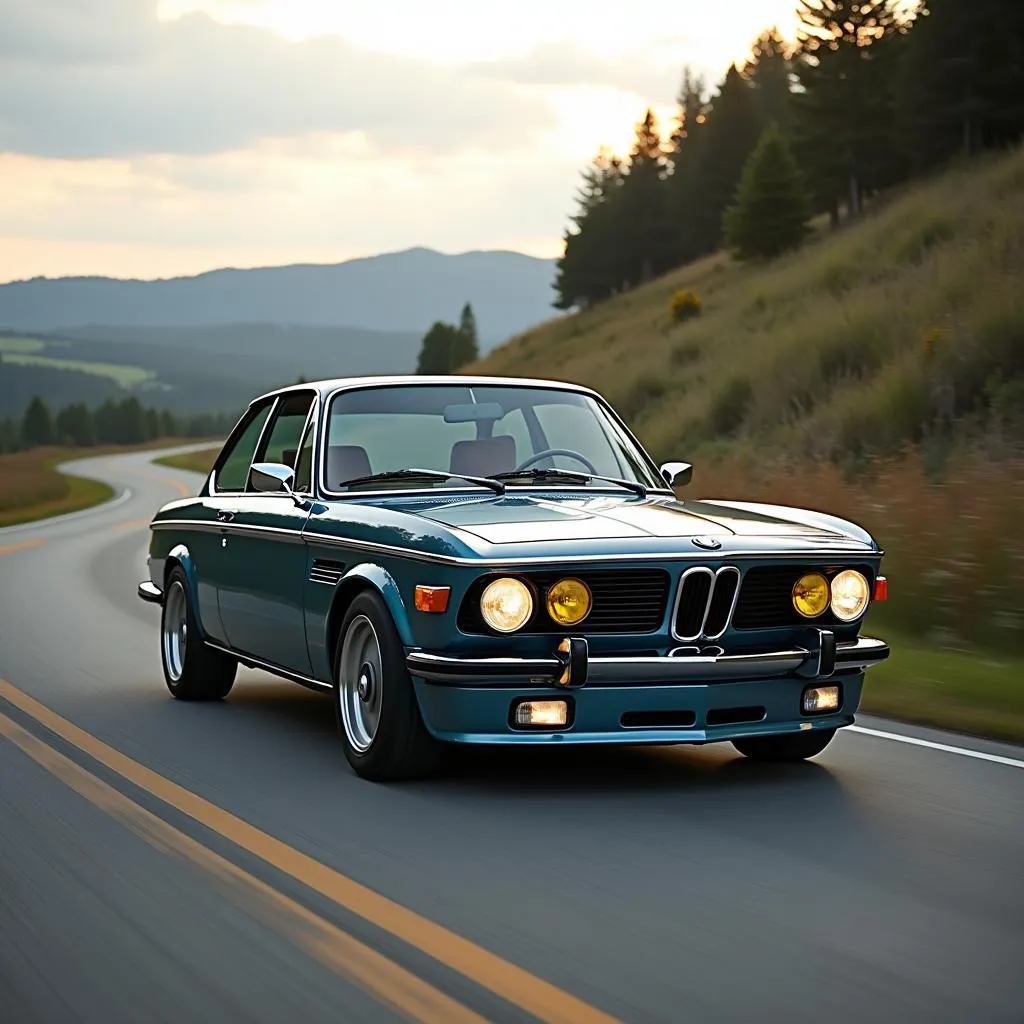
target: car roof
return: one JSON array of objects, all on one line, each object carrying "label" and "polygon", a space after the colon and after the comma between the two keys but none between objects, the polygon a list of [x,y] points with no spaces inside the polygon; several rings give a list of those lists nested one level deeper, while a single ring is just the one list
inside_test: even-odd
[{"label": "car roof", "polygon": [[587,387],[562,381],[528,378],[457,375],[380,375],[327,379],[305,382],[275,389],[254,398],[252,402],[293,391],[316,390],[322,397],[340,389],[367,387],[417,385],[494,386],[520,386],[552,388],[597,396],[597,392]]}]

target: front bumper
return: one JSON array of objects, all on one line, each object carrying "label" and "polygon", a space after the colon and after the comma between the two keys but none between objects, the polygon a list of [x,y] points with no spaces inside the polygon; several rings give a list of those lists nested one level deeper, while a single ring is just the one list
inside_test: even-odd
[{"label": "front bumper", "polygon": [[807,679],[827,678],[836,673],[860,670],[889,658],[889,646],[883,641],[868,637],[837,644],[833,632],[818,629],[809,634],[807,644],[774,651],[728,654],[721,649],[680,648],[668,655],[651,657],[590,657],[584,638],[565,639],[551,656],[536,658],[457,658],[413,649],[405,655],[410,674],[436,684],[473,685],[557,685],[573,689],[586,685],[681,683],[709,683],[794,676]]},{"label": "front bumper", "polygon": [[[453,742],[495,744],[576,743],[660,744],[717,742],[746,737],[838,728],[852,724],[860,701],[865,668],[889,657],[888,645],[870,637],[838,644],[829,630],[814,630],[805,644],[768,652],[727,654],[719,649],[682,649],[662,657],[589,657],[585,640],[564,641],[549,658],[454,658],[413,649],[405,654],[427,729],[437,738]],[[551,730],[517,728],[512,725],[513,708],[524,699],[563,699],[571,709],[567,725]],[[809,715],[802,712],[802,694],[809,685],[839,685],[840,705],[833,713]]]}]

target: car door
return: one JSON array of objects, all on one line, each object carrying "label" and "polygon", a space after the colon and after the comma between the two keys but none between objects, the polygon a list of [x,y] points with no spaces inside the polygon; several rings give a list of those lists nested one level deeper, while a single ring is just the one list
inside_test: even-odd
[{"label": "car door", "polygon": [[203,524],[190,530],[187,543],[195,577],[199,618],[204,634],[218,643],[230,645],[220,614],[218,589],[225,562],[227,541],[222,529],[225,518],[232,514],[240,494],[244,492],[250,466],[274,402],[272,397],[250,406],[230,435],[215,464],[208,483],[203,492],[201,508],[196,518]]},{"label": "car door", "polygon": [[[259,492],[254,489],[248,473],[244,492],[233,496],[229,508],[223,509],[221,567],[218,576],[218,602],[220,615],[231,649],[307,677],[311,671],[305,637],[303,594],[306,572],[306,545],[301,532],[309,516],[310,505],[284,492]],[[315,408],[316,391],[288,391],[279,396],[255,451],[252,462],[287,462],[294,468],[305,427],[310,426]]]}]

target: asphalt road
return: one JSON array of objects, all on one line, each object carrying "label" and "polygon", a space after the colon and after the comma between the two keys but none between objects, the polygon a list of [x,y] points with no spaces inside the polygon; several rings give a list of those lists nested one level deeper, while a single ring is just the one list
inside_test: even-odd
[{"label": "asphalt road", "polygon": [[[152,454],[100,458],[77,467],[128,494],[103,507],[63,519],[0,530],[0,1021],[195,1022],[460,1021],[664,1022],[777,1021],[1021,1022],[1024,1004],[1024,750],[875,721],[860,724],[927,744],[846,731],[815,763],[774,768],[745,762],[730,747],[472,752],[432,781],[384,788],[351,774],[335,735],[330,699],[246,669],[222,706],[174,703],[162,684],[157,647],[158,611],[134,596],[144,572],[148,519],[158,505],[196,487],[197,477],[149,464]],[[980,752],[994,761],[926,744]]]}]

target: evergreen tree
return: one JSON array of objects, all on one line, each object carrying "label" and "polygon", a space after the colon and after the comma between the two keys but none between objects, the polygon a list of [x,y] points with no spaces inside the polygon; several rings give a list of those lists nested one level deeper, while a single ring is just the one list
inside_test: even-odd
[{"label": "evergreen tree", "polygon": [[984,149],[1005,147],[1019,142],[1024,134],[1024,8],[1017,0],[976,0],[968,5],[959,0],[928,0],[907,40],[906,53],[899,71],[900,126],[912,169],[918,173],[958,153],[969,158]]},{"label": "evergreen tree", "polygon": [[176,419],[172,413],[166,409],[161,411],[160,416],[160,431],[159,436],[169,438],[179,436],[179,426]]},{"label": "evergreen tree", "polygon": [[737,192],[736,201],[726,212],[724,226],[726,242],[738,258],[743,260],[770,259],[799,246],[807,236],[809,214],[805,189],[794,157],[778,127],[773,124],[766,131],[744,170]]},{"label": "evergreen tree", "polygon": [[792,88],[793,70],[790,51],[776,28],[761,33],[753,45],[751,58],[743,70],[743,76],[753,90],[755,102],[762,124],[766,128],[774,123],[785,136],[791,131],[793,117]]},{"label": "evergreen tree", "polygon": [[30,402],[24,415],[21,431],[22,440],[26,447],[32,447],[53,444],[55,438],[53,420],[48,406],[39,396],[35,396]]},{"label": "evergreen tree", "polygon": [[462,310],[457,335],[453,340],[453,346],[451,356],[452,369],[457,368],[473,362],[479,357],[479,351],[476,321],[471,305],[467,301]]},{"label": "evergreen tree", "polygon": [[706,130],[709,110],[705,79],[686,66],[678,99],[679,109],[677,124],[670,141],[668,191],[669,216],[673,227],[673,251],[675,264],[687,263],[703,254],[697,225],[699,205],[697,201],[697,177],[700,167],[700,152]]},{"label": "evergreen tree", "polygon": [[885,43],[908,26],[901,17],[899,0],[800,0],[798,10],[800,21],[796,69],[802,92],[795,100],[798,122],[800,161],[811,178],[820,207],[828,210],[836,222],[841,201],[845,198],[851,216],[860,215],[863,194],[883,183],[887,173],[885,165],[894,147],[894,82],[882,60]]},{"label": "evergreen tree", "polygon": [[19,451],[21,446],[19,431],[17,424],[9,418],[0,421],[0,453],[9,453]]},{"label": "evergreen tree", "polygon": [[455,361],[465,349],[459,327],[437,320],[423,338],[417,366],[417,373],[424,375],[442,375],[451,373],[459,365]]},{"label": "evergreen tree", "polygon": [[82,403],[77,403],[64,407],[56,416],[56,434],[61,443],[82,447],[92,446],[96,443],[95,429],[92,416],[88,408]]},{"label": "evergreen tree", "polygon": [[620,277],[627,288],[639,285],[664,272],[672,265],[672,239],[668,214],[668,194],[664,185],[668,169],[668,160],[653,111],[648,109],[643,120],[636,127],[635,139],[618,195],[618,250],[620,258]]},{"label": "evergreen tree", "polygon": [[762,130],[752,91],[735,66],[731,66],[712,103],[702,135],[692,186],[687,202],[691,209],[694,235],[693,241],[698,254],[709,253],[719,248],[722,241],[722,220],[726,209],[732,202],[744,168],[760,137]]},{"label": "evergreen tree", "polygon": [[557,261],[554,287],[557,294],[555,308],[566,310],[586,307],[592,303],[614,294],[621,289],[620,258],[618,254],[619,198],[624,175],[621,161],[603,148],[583,175],[584,184],[576,196],[578,210],[570,219],[573,226],[565,233],[563,256]]}]

